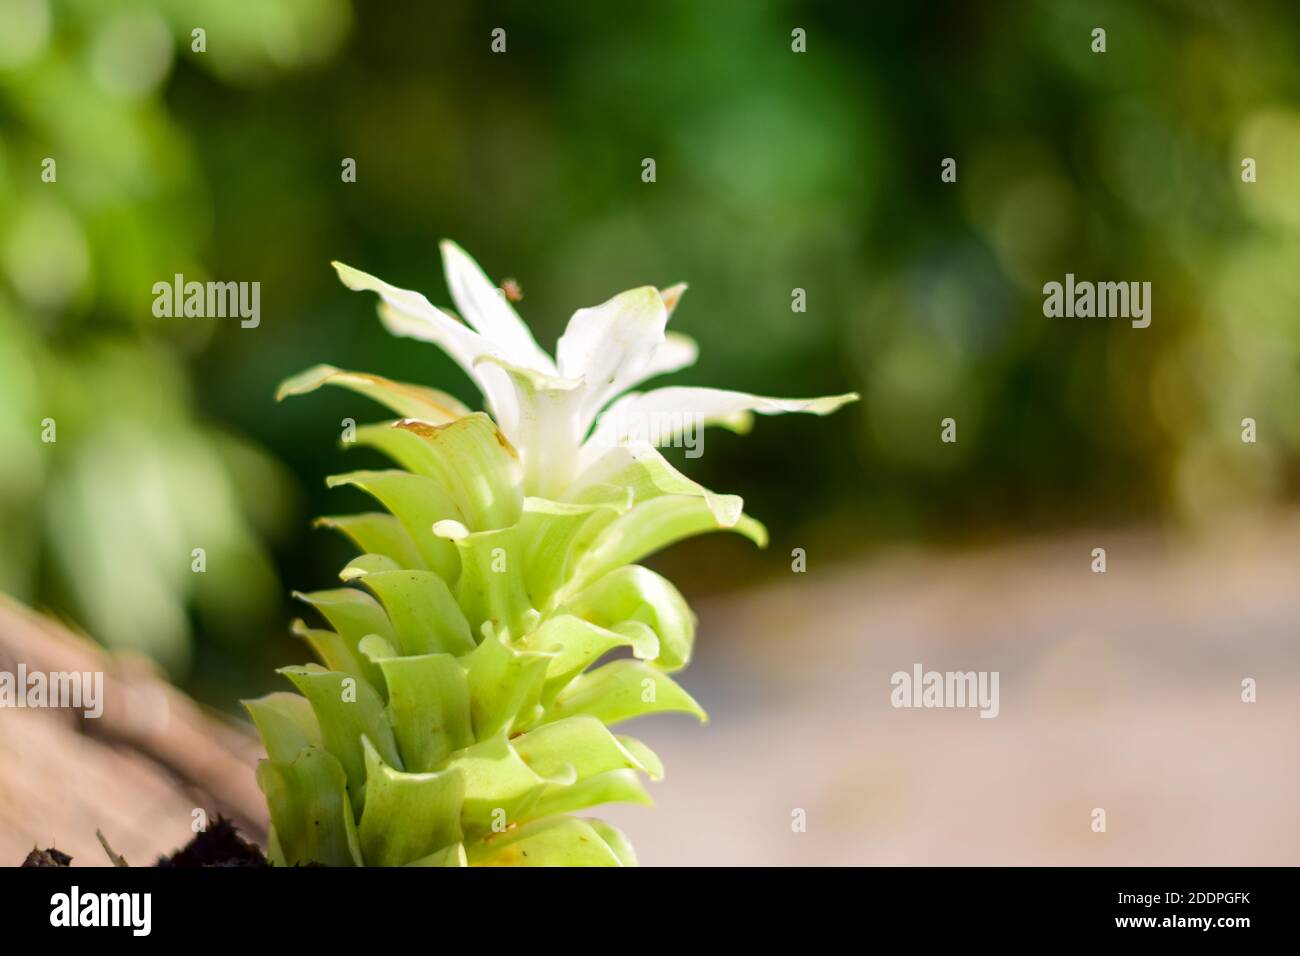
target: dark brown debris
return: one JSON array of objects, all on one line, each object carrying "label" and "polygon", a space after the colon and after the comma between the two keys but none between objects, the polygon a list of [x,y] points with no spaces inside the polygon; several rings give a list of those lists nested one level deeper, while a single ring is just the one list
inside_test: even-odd
[{"label": "dark brown debris", "polygon": [[25,867],[70,867],[72,857],[54,848],[40,849],[34,847],[20,866]]},{"label": "dark brown debris", "polygon": [[205,830],[196,834],[190,843],[170,856],[160,858],[156,865],[160,867],[261,867],[270,866],[260,847],[243,839],[234,824],[224,817],[218,816],[215,822]]}]

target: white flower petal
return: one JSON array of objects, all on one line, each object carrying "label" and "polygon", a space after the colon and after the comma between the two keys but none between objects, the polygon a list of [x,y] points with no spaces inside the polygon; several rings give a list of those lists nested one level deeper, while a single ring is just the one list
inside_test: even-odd
[{"label": "white flower petal", "polygon": [[435,307],[420,293],[395,287],[371,275],[337,261],[332,263],[344,285],[355,291],[374,291],[381,297],[380,317],[389,331],[400,336],[414,337],[437,344],[472,376],[473,366],[479,356],[491,350],[491,343],[456,319]]},{"label": "white flower petal", "polygon": [[331,264],[335,269],[344,285],[353,291],[374,291],[395,308],[414,317],[433,317],[437,311],[423,294],[394,286],[366,273],[338,261],[332,261]]},{"label": "white flower petal", "polygon": [[490,281],[474,260],[450,239],[440,243],[446,279],[452,298],[465,321],[491,342],[496,350],[514,364],[552,375],[556,373],[555,363],[537,344],[531,333],[502,293]]},{"label": "white flower petal", "polygon": [[517,408],[513,389],[507,377],[497,368],[477,365],[480,358],[496,351],[488,340],[452,316],[430,304],[423,294],[393,286],[375,277],[339,262],[333,262],[334,266],[345,286],[355,291],[374,291],[382,298],[378,310],[381,321],[390,333],[436,344],[463,368],[484,394],[494,418],[507,434],[517,418]]},{"label": "white flower petal", "polygon": [[519,404],[515,387],[507,372],[499,366],[487,361],[479,361],[476,367],[476,374],[484,393],[488,398],[491,413],[501,431],[512,441],[519,428]]},{"label": "white flower petal", "polygon": [[[655,349],[646,365],[637,372],[620,381],[617,393],[611,392],[602,403],[606,403],[620,393],[649,379],[680,370],[694,364],[698,357],[698,346],[692,337],[676,332],[666,332],[664,338]],[[680,283],[667,289],[658,290],[669,319],[686,288],[686,283]],[[600,411],[598,406],[594,411]]]},{"label": "white flower petal", "polygon": [[621,293],[599,306],[581,309],[574,313],[557,347],[559,374],[565,378],[581,378],[588,386],[582,411],[584,416],[582,433],[604,404],[642,378],[656,351],[665,340],[667,309],[658,291],[650,285]]},{"label": "white flower petal", "polygon": [[546,375],[508,362],[496,356],[486,355],[480,361],[481,368],[495,368],[504,373],[513,388],[517,412],[516,424],[511,431],[502,426],[502,430],[519,452],[524,469],[524,490],[527,495],[557,497],[575,476],[582,435],[580,430],[581,411],[586,393],[584,381]]},{"label": "white flower petal", "polygon": [[694,364],[698,356],[698,345],[691,337],[675,332],[667,332],[664,340],[656,349],[647,365],[642,371],[637,381],[630,383],[628,387],[632,387],[650,378],[680,370]]},{"label": "white flower petal", "polygon": [[385,297],[378,307],[378,314],[385,328],[393,335],[412,338],[436,344],[475,379],[474,364],[480,357],[493,351],[488,341],[451,316],[431,307],[429,314],[414,314],[394,304],[393,300]]},{"label": "white flower petal", "polygon": [[738,430],[745,428],[753,411],[766,415],[797,412],[825,415],[860,397],[855,393],[806,399],[784,399],[752,395],[747,393],[700,387],[667,387],[646,392],[629,394],[614,402],[601,417],[584,450],[583,460],[588,461],[602,450],[622,444],[634,432],[653,436],[660,445],[667,444],[688,428],[716,424]]},{"label": "white flower petal", "polygon": [[382,301],[378,308],[379,317],[387,330],[396,336],[413,338],[438,345],[464,369],[476,383],[487,400],[489,409],[500,427],[508,433],[517,418],[517,407],[513,388],[504,374],[497,368],[479,364],[480,358],[494,353],[488,341],[451,316],[436,309],[435,315],[428,319],[411,315],[395,307],[388,301]]}]

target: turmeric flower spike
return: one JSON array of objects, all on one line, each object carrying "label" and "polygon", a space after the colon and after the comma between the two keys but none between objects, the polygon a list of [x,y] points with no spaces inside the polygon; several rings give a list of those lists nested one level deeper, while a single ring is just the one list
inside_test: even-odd
[{"label": "turmeric flower spike", "polygon": [[[380,294],[379,316],[391,332],[437,343],[469,373],[484,393],[491,415],[470,411],[442,391],[320,365],[283,383],[280,398],[331,384],[352,389],[389,407],[399,418],[357,429],[356,442],[382,451],[398,467],[336,475],[328,483],[358,487],[381,503],[383,511],[319,519],[350,537],[362,553],[341,571],[343,587],[296,596],[313,607],[327,626],[293,625],[322,663],[282,669],[297,690],[245,702],[268,750],[257,772],[272,818],[270,856],[278,864],[381,865],[632,865],[636,859],[627,838],[604,822],[571,815],[606,802],[650,802],[641,778],[660,779],[663,765],[646,745],[609,728],[641,714],[675,710],[706,718],[701,706],[669,676],[691,658],[696,618],[675,586],[637,561],[670,543],[706,531],[729,528],[765,544],[765,529],[743,513],[739,497],[712,493],[675,470],[655,448],[698,422],[740,427],[752,413],[831,412],[856,395],[790,401],[703,388],[632,389],[649,378],[687,366],[696,358],[695,344],[665,327],[685,287],[635,289],[574,314],[553,359],[540,348],[508,302],[458,246],[442,243],[448,286],[465,323],[422,297],[336,263],[344,284]],[[668,424],[645,431],[637,423],[648,418]],[[597,664],[619,648],[625,656]]]}]

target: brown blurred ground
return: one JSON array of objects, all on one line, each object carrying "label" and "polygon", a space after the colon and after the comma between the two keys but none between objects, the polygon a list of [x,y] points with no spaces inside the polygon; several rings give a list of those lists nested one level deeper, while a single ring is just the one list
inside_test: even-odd
[{"label": "brown blurred ground", "polygon": [[205,710],[162,681],[144,659],[123,655],[114,657],[57,623],[0,596],[0,668],[14,673],[20,660],[32,671],[103,671],[104,708],[100,718],[85,719],[80,711],[61,709],[0,709],[0,865],[18,865],[34,846],[56,848],[72,856],[74,865],[107,865],[107,858],[95,835],[97,829],[131,865],[148,865],[190,841],[196,808],[212,819],[223,813],[256,838],[263,836],[265,809],[251,772],[261,747],[247,730]]},{"label": "brown blurred ground", "polygon": [[[699,607],[701,629],[696,661],[682,677],[712,715],[704,729],[669,717],[636,729],[664,758],[668,778],[653,788],[657,808],[621,808],[605,814],[629,830],[644,864],[1300,864],[1300,518],[1290,515],[1197,539],[1164,539],[1141,533],[1100,533],[950,556],[896,555],[861,565],[828,567],[809,554],[808,571],[784,584]],[[918,662],[932,670],[1000,670],[1001,716],[981,720],[974,711],[893,709],[889,676]],[[1108,573],[1090,572],[1092,548],[1107,548]],[[1258,682],[1258,703],[1241,702],[1241,680]],[[1107,833],[1090,831],[1095,806],[1107,810]],[[807,812],[807,833],[791,832],[792,808]]]},{"label": "brown blurred ground", "polygon": [[[657,808],[604,808],[602,815],[626,827],[645,864],[1300,864],[1300,514],[1193,539],[1111,532],[948,555],[915,552],[832,568],[810,554],[808,571],[785,582],[702,605],[698,657],[682,678],[713,716],[702,729],[684,718],[657,718],[629,728],[663,756],[669,777],[653,787]],[[118,670],[134,701],[87,734],[79,723],[48,712],[0,711],[0,863],[17,863],[33,843],[58,845],[84,864],[102,862],[93,831],[101,827],[129,861],[148,862],[188,839],[191,808],[225,808],[257,833],[262,811],[251,776],[258,745],[147,677]],[[973,710],[894,710],[889,701],[891,674],[917,663],[934,670],[998,670],[1001,715],[981,720]],[[15,647],[15,620],[32,641],[32,620],[9,609],[0,618],[0,650]],[[1108,573],[1089,571],[1094,546],[1108,551]],[[1258,703],[1241,703],[1241,679],[1258,681]],[[1107,811],[1106,834],[1089,829],[1094,806]],[[807,833],[791,832],[791,811],[806,810]],[[49,646],[69,652],[63,637]]]}]

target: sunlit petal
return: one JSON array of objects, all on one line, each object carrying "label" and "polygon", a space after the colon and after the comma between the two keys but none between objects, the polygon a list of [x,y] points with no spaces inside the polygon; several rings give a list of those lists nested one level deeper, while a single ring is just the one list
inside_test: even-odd
[{"label": "sunlit petal", "polygon": [[493,285],[474,260],[450,239],[440,243],[446,278],[453,300],[465,321],[491,342],[501,354],[513,363],[551,375],[556,373],[555,363],[537,344],[529,330],[498,288]]},{"label": "sunlit petal", "polygon": [[561,377],[583,379],[588,387],[581,411],[585,418],[580,431],[585,432],[588,423],[605,403],[643,378],[643,372],[650,364],[657,350],[664,341],[668,312],[657,289],[647,286],[621,293],[599,306],[581,309],[574,313],[557,347],[558,366]]},{"label": "sunlit petal", "polygon": [[503,429],[520,453],[524,468],[524,487],[527,494],[555,497],[568,485],[576,473],[578,453],[582,437],[579,431],[580,412],[587,392],[584,381],[551,376],[512,364],[490,354],[479,361],[482,368],[494,368],[503,373],[513,389],[517,418],[512,430]]},{"label": "sunlit petal", "polygon": [[601,417],[587,444],[595,449],[614,447],[628,440],[630,434],[640,432],[653,436],[660,445],[671,441],[687,429],[714,424],[737,430],[746,430],[753,412],[766,415],[796,412],[826,415],[859,398],[856,393],[801,399],[782,399],[712,388],[671,386],[642,393],[629,394],[614,402]]}]

